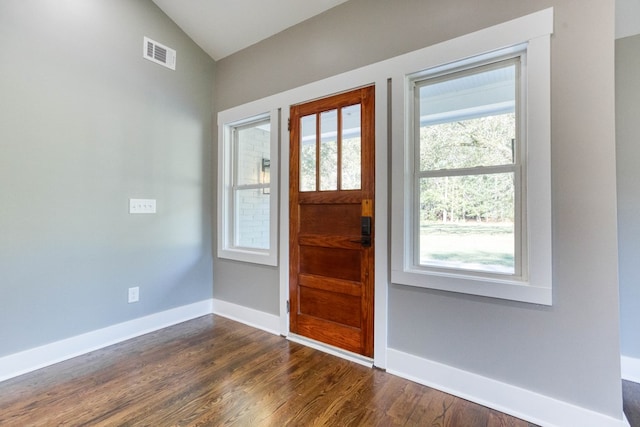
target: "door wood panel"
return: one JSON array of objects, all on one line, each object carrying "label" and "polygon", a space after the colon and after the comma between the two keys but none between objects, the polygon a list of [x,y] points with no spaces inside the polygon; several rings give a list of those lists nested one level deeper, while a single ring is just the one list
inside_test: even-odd
[{"label": "door wood panel", "polygon": [[[373,216],[374,190],[374,87],[370,86],[291,107],[290,188],[290,330],[294,333],[369,357],[373,357],[374,271],[375,220]],[[362,243],[361,219],[364,215],[371,218],[370,246]],[[330,182],[331,190],[322,190]],[[302,180],[305,188],[301,189]]]}]

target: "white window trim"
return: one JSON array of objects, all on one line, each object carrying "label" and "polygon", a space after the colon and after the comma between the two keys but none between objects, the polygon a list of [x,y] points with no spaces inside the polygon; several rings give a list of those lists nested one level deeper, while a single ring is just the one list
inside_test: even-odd
[{"label": "white window trim", "polygon": [[[550,116],[550,38],[553,28],[553,9],[548,9],[423,49],[421,61],[413,60],[411,65],[406,64],[403,74],[393,78],[393,107],[394,115],[392,169],[392,223],[391,278],[393,283],[546,305],[552,304],[551,203]],[[408,132],[411,119],[410,96],[406,88],[411,77],[424,70],[434,70],[447,64],[474,61],[480,56],[524,44],[526,48],[527,65],[523,73],[524,78],[527,164],[524,171],[527,199],[522,221],[527,229],[528,277],[523,281],[490,277],[481,277],[449,272],[429,272],[413,266],[412,225],[412,205],[413,177],[411,173],[413,158]]]},{"label": "white window trim", "polygon": [[[218,183],[217,204],[218,257],[233,260],[265,265],[278,266],[278,181],[279,113],[277,109],[265,112],[259,112],[253,111],[249,108],[241,108],[218,113]],[[232,175],[233,143],[232,130],[236,127],[268,117],[271,123],[270,144],[270,178],[269,188],[270,192],[269,221],[269,249],[256,249],[235,247],[233,243],[233,228],[235,220],[232,216],[231,204],[232,200]]]}]

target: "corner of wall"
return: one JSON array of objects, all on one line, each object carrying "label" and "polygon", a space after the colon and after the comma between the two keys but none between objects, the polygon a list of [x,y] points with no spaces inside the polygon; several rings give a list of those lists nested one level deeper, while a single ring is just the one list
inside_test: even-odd
[{"label": "corner of wall", "polygon": [[164,328],[212,313],[213,309],[212,299],[198,302],[146,316],[79,335],[0,358],[0,382],[45,367],[70,359],[74,357]]}]

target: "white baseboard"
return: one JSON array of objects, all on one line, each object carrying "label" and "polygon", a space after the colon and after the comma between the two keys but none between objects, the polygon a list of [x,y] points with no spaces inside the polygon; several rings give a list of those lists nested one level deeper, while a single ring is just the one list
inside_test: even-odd
[{"label": "white baseboard", "polygon": [[20,352],[5,356],[0,358],[0,382],[65,360],[157,330],[212,313],[213,307],[212,299],[199,302],[153,314],[114,325]]},{"label": "white baseboard", "polygon": [[576,426],[587,427],[629,427],[629,423],[624,418],[621,407],[620,419],[586,409],[511,385],[396,350],[388,348],[387,359],[387,372],[500,411],[521,419],[546,427]]},{"label": "white baseboard", "polygon": [[626,356],[621,356],[621,375],[624,380],[640,383],[640,359]]},{"label": "white baseboard", "polygon": [[280,318],[279,316],[235,304],[221,300],[213,299],[213,313],[220,316],[257,328],[276,335],[280,335]]},{"label": "white baseboard", "polygon": [[[627,419],[618,419],[485,377],[425,359],[393,349],[387,349],[387,372],[414,381],[543,426],[556,426],[579,425],[583,427],[629,427]],[[128,321],[0,358],[0,382],[113,344],[205,315],[213,313],[274,334],[279,335],[281,317],[217,299],[199,302]],[[640,383],[640,359],[622,356],[622,378]]]}]

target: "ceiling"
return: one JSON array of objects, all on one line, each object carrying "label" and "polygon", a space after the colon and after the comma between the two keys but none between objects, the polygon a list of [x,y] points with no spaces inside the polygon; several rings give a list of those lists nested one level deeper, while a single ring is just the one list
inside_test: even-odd
[{"label": "ceiling", "polygon": [[[269,37],[342,3],[347,0],[175,0],[153,0],[173,21],[216,61]],[[640,33],[640,0],[616,0],[616,39]]]},{"label": "ceiling", "polygon": [[342,3],[347,0],[180,0],[153,0],[180,28],[216,61],[269,37]]}]

